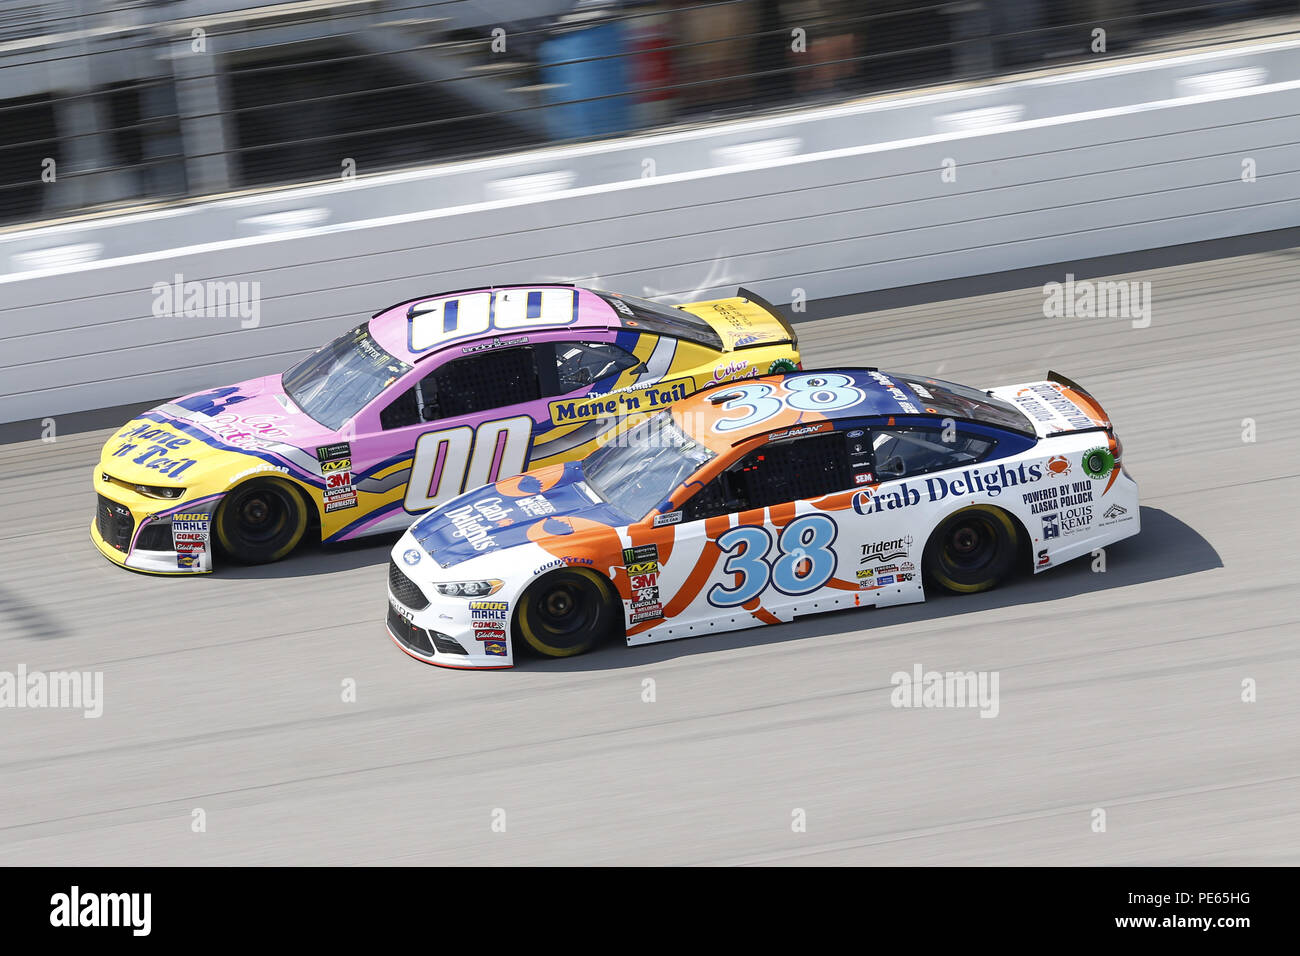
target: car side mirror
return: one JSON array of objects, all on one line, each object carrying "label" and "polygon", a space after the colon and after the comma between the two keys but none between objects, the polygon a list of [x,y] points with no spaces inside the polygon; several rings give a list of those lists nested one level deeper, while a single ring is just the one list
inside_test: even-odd
[{"label": "car side mirror", "polygon": [[422,423],[436,420],[439,416],[438,409],[436,405],[432,403],[426,403],[420,407],[420,415]]},{"label": "car side mirror", "polygon": [[648,366],[643,360],[629,370],[632,375],[640,375],[649,371]]}]

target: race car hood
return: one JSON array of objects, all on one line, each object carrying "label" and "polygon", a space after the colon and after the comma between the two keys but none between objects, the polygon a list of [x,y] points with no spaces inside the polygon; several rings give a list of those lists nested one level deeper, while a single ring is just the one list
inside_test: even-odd
[{"label": "race car hood", "polygon": [[231,481],[251,469],[293,471],[306,478],[320,473],[315,449],[336,440],[337,436],[302,413],[280,392],[278,376],[254,380],[190,395],[148,410],[119,429],[105,444],[100,459],[100,471],[112,480],[125,485],[186,486],[211,478]]},{"label": "race car hood", "polygon": [[793,341],[793,337],[781,320],[753,301],[745,298],[737,297],[689,304],[681,307],[705,320],[721,338],[726,351]]},{"label": "race car hood", "polygon": [[580,533],[573,518],[611,527],[627,524],[630,519],[602,501],[584,480],[580,461],[533,471],[488,485],[445,503],[418,520],[409,530],[418,544],[442,567],[453,566],[470,559],[547,537],[564,537]]}]

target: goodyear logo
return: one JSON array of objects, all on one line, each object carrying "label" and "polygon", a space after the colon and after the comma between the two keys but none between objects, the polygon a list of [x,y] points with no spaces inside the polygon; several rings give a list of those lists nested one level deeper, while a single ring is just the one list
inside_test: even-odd
[{"label": "goodyear logo", "polygon": [[341,471],[350,471],[352,466],[352,462],[350,458],[345,458],[334,460],[321,462],[320,466],[322,473],[327,473]]},{"label": "goodyear logo", "polygon": [[504,611],[508,609],[508,602],[494,601],[470,601],[469,606],[471,610]]}]

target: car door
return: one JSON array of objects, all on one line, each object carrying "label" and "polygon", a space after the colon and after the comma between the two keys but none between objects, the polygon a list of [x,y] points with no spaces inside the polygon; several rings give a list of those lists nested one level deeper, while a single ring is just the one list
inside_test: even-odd
[{"label": "car door", "polygon": [[546,401],[546,414],[539,418],[532,451],[532,465],[537,467],[580,458],[596,448],[601,437],[614,428],[641,402],[640,391],[659,381],[634,354],[612,341],[602,341],[597,333],[583,338],[566,338],[538,344],[537,355],[542,388]]},{"label": "car door", "polygon": [[882,590],[893,596],[900,586],[906,591],[919,586],[922,560],[929,530],[947,510],[944,502],[951,498],[951,507],[956,507],[961,496],[949,493],[955,488],[965,491],[965,483],[952,484],[953,476],[989,457],[998,442],[985,432],[976,433],[949,420],[898,425],[877,423],[865,431],[870,436],[875,480],[854,496],[853,509],[861,538],[858,577],[865,589]]},{"label": "car door", "polygon": [[523,471],[529,464],[533,435],[545,413],[536,351],[532,345],[481,350],[440,361],[431,369],[420,368],[396,389],[397,395],[377,411],[377,427],[353,440],[355,458],[373,463],[369,475],[359,478],[358,490],[385,495],[382,518],[367,528],[368,533],[407,527],[413,518],[464,491]]},{"label": "car door", "polygon": [[[669,559],[663,563],[664,592],[668,597],[666,625],[674,632],[697,633],[789,620],[795,613],[811,613],[819,595],[833,591],[842,595],[857,589],[851,568],[856,564],[857,537],[851,521],[846,528],[844,511],[854,488],[854,467],[846,434],[822,425],[816,433],[793,438],[777,437],[744,453],[683,503]],[[806,503],[814,499],[827,506],[819,509]]]}]

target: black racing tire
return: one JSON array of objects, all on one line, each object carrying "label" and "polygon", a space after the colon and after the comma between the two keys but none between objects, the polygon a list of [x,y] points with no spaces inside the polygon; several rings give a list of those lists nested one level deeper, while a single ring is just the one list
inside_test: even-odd
[{"label": "black racing tire", "polygon": [[544,575],[526,590],[515,611],[515,632],[530,649],[546,657],[564,658],[584,653],[616,633],[621,623],[622,609],[609,581],[591,569],[568,567]]},{"label": "black racing tire", "polygon": [[978,593],[995,587],[1008,577],[1013,569],[1018,551],[1019,537],[1016,522],[1005,510],[989,505],[980,504],[967,507],[949,516],[932,533],[924,549],[923,566],[926,577],[947,590],[960,594]]},{"label": "black racing tire", "polygon": [[216,541],[224,555],[244,564],[260,564],[278,561],[290,553],[302,541],[308,525],[308,514],[301,496],[293,485],[283,479],[265,478],[244,483],[227,492],[219,505],[214,522]]}]

